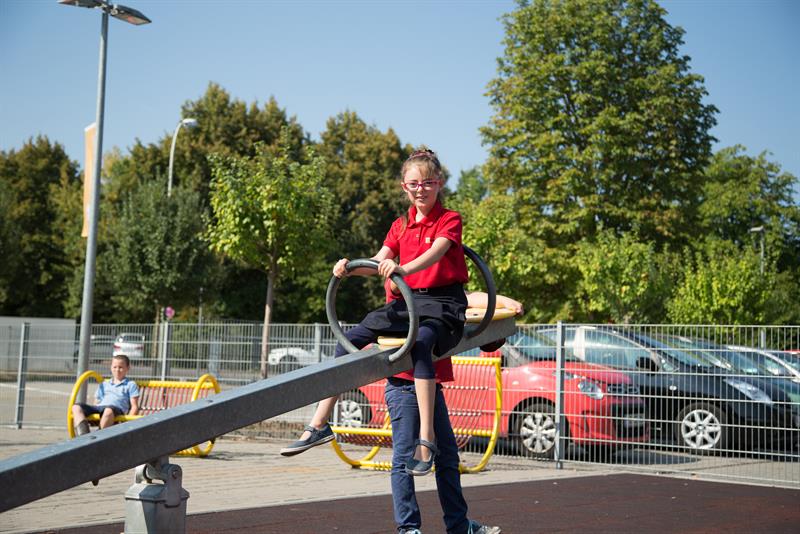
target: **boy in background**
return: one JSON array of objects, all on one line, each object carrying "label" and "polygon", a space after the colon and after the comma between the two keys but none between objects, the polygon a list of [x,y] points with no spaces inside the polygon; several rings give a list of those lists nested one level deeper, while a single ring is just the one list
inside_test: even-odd
[{"label": "boy in background", "polygon": [[139,390],[137,384],[126,377],[130,367],[130,359],[124,355],[117,355],[112,357],[110,369],[112,377],[100,384],[95,396],[95,405],[84,403],[77,403],[72,406],[72,410],[76,433],[79,436],[90,432],[86,417],[92,414],[100,414],[100,429],[113,425],[115,416],[127,414],[136,415],[138,411]]}]

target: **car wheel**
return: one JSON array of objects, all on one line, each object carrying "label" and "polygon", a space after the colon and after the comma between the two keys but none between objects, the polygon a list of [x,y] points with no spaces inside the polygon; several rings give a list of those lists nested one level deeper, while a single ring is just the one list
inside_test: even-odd
[{"label": "car wheel", "polygon": [[[553,459],[555,455],[556,433],[556,426],[555,407],[545,402],[537,402],[521,408],[512,418],[512,427],[510,431],[510,435],[517,445],[520,453],[525,456],[540,459]],[[564,436],[568,435],[565,430]]]},{"label": "car wheel", "polygon": [[278,373],[284,373],[289,372],[300,368],[301,366],[299,362],[295,358],[291,356],[286,356],[279,361],[278,368]]},{"label": "car wheel", "polygon": [[365,395],[359,391],[349,391],[341,395],[339,402],[339,425],[358,428],[367,426],[371,420],[371,408]]},{"label": "car wheel", "polygon": [[707,403],[695,403],[687,406],[679,413],[675,426],[675,437],[679,444],[688,448],[689,452],[700,454],[706,454],[727,448],[727,431],[725,425],[725,413],[715,405]]}]

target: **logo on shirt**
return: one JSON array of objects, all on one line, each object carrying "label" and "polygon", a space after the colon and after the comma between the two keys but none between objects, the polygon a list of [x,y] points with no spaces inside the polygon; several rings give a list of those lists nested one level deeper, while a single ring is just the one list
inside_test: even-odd
[{"label": "logo on shirt", "polygon": [[425,242],[426,244],[430,244],[431,243],[431,239],[428,235],[426,238],[425,236]]}]

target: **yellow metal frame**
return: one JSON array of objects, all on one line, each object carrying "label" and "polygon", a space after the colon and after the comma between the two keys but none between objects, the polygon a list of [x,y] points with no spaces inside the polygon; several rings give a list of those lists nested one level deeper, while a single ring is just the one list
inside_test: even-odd
[{"label": "yellow metal frame", "polygon": [[[213,389],[216,394],[221,390],[215,377],[209,374],[204,374],[195,382],[168,381],[154,380],[137,380],[136,382],[140,390],[147,388],[194,389],[189,403],[197,400],[202,390]],[[77,379],[70,396],[67,408],[67,426],[70,439],[75,438],[75,433],[73,421],[72,407],[76,402],[79,393],[84,384],[90,379],[95,380],[98,384],[103,382],[103,376],[94,371],[90,370],[85,372]],[[214,445],[215,439],[208,441],[174,453],[178,456],[188,456],[205,457],[210,453]],[[115,423],[125,422],[145,417],[146,415],[125,415],[115,416]],[[97,413],[85,417],[91,423],[99,423],[100,417]]]},{"label": "yellow metal frame", "polygon": [[[500,429],[502,405],[502,378],[501,359],[496,357],[465,357],[458,356],[452,357],[453,365],[483,365],[495,367],[496,390],[494,418],[493,426],[491,431],[454,428],[454,434],[464,436],[490,437],[489,442],[481,458],[475,466],[469,466],[463,463],[458,467],[462,473],[476,473],[484,469],[492,455],[495,448]],[[331,444],[337,456],[352,467],[377,470],[391,470],[391,461],[372,461],[381,449],[381,445],[374,446],[360,459],[351,458],[344,452],[335,439]],[[382,428],[361,428],[332,426],[333,431],[337,434],[369,436],[391,438],[392,434],[389,414],[388,412]]]}]

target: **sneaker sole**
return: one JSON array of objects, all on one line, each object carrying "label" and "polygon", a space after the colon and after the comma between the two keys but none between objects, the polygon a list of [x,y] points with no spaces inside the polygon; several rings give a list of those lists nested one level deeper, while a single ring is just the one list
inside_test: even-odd
[{"label": "sneaker sole", "polygon": [[282,456],[293,456],[301,453],[309,449],[329,442],[335,440],[335,435],[331,435],[314,442],[300,447],[290,448],[284,448],[279,451]]}]

